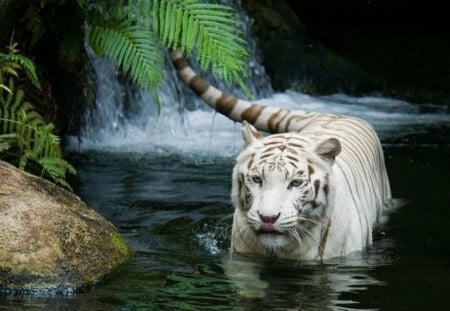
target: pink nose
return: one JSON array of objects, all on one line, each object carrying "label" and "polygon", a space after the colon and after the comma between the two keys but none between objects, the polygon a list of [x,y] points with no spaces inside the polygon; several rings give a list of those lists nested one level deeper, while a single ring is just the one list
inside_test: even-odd
[{"label": "pink nose", "polygon": [[276,222],[280,215],[280,213],[279,213],[276,215],[267,216],[263,215],[258,212],[258,214],[260,218],[264,223],[268,223],[272,224]]}]

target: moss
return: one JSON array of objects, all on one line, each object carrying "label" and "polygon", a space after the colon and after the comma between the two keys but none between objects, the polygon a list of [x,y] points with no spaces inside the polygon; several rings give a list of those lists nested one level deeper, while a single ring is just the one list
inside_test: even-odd
[{"label": "moss", "polygon": [[111,240],[112,244],[125,256],[130,256],[133,254],[131,253],[130,255],[130,249],[122,237],[117,233],[112,233]]}]

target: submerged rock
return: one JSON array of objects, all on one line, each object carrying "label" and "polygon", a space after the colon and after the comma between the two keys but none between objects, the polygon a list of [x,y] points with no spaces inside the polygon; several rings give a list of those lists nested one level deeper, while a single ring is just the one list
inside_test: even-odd
[{"label": "submerged rock", "polygon": [[132,249],[126,244],[112,224],[88,207],[76,195],[45,180],[17,169],[6,162],[0,161],[0,291],[49,292],[70,292],[80,287],[94,283],[118,267],[133,255]]}]

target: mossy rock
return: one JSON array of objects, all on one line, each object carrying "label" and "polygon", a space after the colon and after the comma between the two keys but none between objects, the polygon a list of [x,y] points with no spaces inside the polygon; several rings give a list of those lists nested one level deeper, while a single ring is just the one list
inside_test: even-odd
[{"label": "mossy rock", "polygon": [[129,259],[134,253],[110,222],[91,209],[76,195],[45,180],[22,171],[0,160],[0,292],[35,292],[39,293],[70,292],[99,281]]}]

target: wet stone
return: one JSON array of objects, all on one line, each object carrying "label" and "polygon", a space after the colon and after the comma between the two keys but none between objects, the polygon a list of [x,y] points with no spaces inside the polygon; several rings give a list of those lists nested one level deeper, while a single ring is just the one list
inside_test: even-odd
[{"label": "wet stone", "polygon": [[96,282],[109,274],[133,255],[133,251],[122,238],[112,224],[86,205],[79,197],[47,181],[19,170],[0,160],[0,292],[8,294],[26,293],[37,294],[72,294],[78,289]]}]

